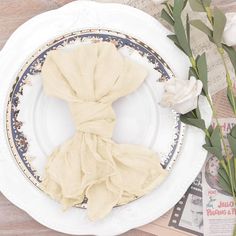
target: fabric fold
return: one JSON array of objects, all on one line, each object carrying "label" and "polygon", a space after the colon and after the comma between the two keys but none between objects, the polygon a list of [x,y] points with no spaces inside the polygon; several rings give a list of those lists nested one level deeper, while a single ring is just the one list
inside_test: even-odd
[{"label": "fabric fold", "polygon": [[112,103],[119,98],[136,90],[142,83],[147,75],[145,68],[122,56],[113,44],[102,42],[94,44],[86,44],[70,50],[57,50],[49,52],[42,69],[43,85],[46,94],[67,101],[76,127],[76,131],[72,138],[68,140],[53,151],[49,157],[45,169],[45,174],[42,183],[42,188],[54,199],[61,203],[65,209],[83,202],[87,198],[88,217],[92,220],[97,220],[104,217],[118,204],[124,204],[148,193],[164,180],[167,172],[162,169],[157,154],[147,148],[136,145],[118,144],[111,139],[115,123],[115,114],[112,108]]}]

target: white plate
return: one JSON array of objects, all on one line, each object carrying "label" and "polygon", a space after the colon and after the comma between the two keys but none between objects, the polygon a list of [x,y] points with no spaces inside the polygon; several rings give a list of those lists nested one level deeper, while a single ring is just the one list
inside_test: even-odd
[{"label": "white plate", "polygon": [[173,75],[167,65],[156,52],[140,41],[129,36],[110,30],[95,30],[93,29],[74,32],[55,39],[39,49],[27,60],[14,81],[9,93],[7,104],[6,128],[8,141],[13,155],[16,160],[17,164],[28,179],[36,186],[40,188],[40,184],[47,159],[50,154],[55,148],[64,142],[76,132],[66,102],[55,98],[46,96],[43,92],[41,73],[41,69],[48,51],[62,48],[66,49],[79,46],[83,44],[94,43],[100,41],[108,41],[114,43],[119,50],[120,53],[129,58],[146,67],[149,73],[148,77],[140,88],[130,95],[120,99],[112,105],[116,113],[117,121],[113,135],[113,139],[120,143],[127,143],[143,145],[150,148],[159,153],[163,167],[167,169],[170,169],[180,150],[184,133],[184,126],[180,121],[179,116],[173,111],[160,107],[159,102],[161,98],[163,87],[163,80],[173,79]]},{"label": "white plate", "polygon": [[[16,205],[24,210],[41,223],[53,229],[70,234],[85,234],[108,235],[119,234],[130,229],[147,223],[162,215],[178,201],[199,172],[207,154],[201,147],[204,141],[204,136],[199,130],[192,128],[186,129],[184,144],[172,171],[164,183],[150,194],[124,206],[115,208],[105,220],[93,223],[88,220],[83,209],[74,208],[62,213],[60,206],[40,191],[26,179],[21,170],[26,169],[26,176],[34,180],[34,173],[30,171],[31,163],[21,163],[20,170],[13,157],[11,151],[16,147],[15,154],[15,160],[22,161],[17,145],[13,145],[17,138],[14,133],[18,132],[11,127],[15,120],[6,115],[6,108],[8,103],[9,116],[14,106],[14,93],[11,94],[13,100],[9,99],[9,92],[18,74],[23,75],[30,67],[24,66],[25,62],[33,62],[37,55],[36,50],[43,47],[47,42],[59,36],[67,33],[90,29],[109,29],[137,38],[150,47],[161,56],[161,60],[169,76],[171,75],[168,64],[177,77],[187,78],[188,62],[184,55],[166,38],[167,30],[154,19],[141,11],[127,6],[116,4],[102,4],[91,2],[75,1],[60,9],[42,14],[32,19],[19,28],[8,41],[0,55],[0,76],[5,79],[1,81],[0,110],[2,116],[0,127],[2,133],[7,134],[0,141],[0,188],[3,194]],[[157,149],[163,154],[163,158],[167,157],[170,152],[175,133],[176,121],[178,124],[178,117],[172,112],[161,108],[156,104],[160,96],[156,85],[155,76],[160,77],[156,71],[150,68],[151,74],[146,83],[137,92],[118,102],[114,105],[118,118],[118,126],[122,131],[128,126],[132,129],[127,137],[120,132],[115,131],[114,139],[125,142],[138,143]],[[41,91],[40,74],[32,73],[33,77],[27,79],[33,84],[27,87],[18,79],[19,85],[23,86],[24,95],[19,95],[19,121],[26,122],[17,131],[23,132],[25,138],[21,139],[22,148],[27,147],[27,141],[33,144],[29,147],[36,147],[37,143],[41,143],[39,150],[27,148],[29,155],[36,155],[35,162],[35,167],[40,175],[47,155],[55,146],[69,136],[73,131],[73,127],[63,130],[65,122],[70,123],[65,106],[52,99],[48,102]],[[48,129],[46,133],[44,128],[50,121],[50,117],[61,111],[65,111],[65,115],[55,123],[52,130]],[[149,64],[144,58],[126,49],[121,52],[143,63]],[[135,104],[132,111],[138,119],[133,119],[130,110],[130,104]],[[134,125],[130,127],[134,120],[142,124],[141,128]],[[145,134],[147,138],[140,138],[140,133]],[[67,134],[61,138],[55,138],[62,134]],[[144,112],[150,115],[147,120]],[[8,146],[8,139],[13,141]],[[6,123],[9,130],[6,133]],[[40,151],[42,159],[38,158]],[[18,71],[23,67],[22,73]],[[162,122],[165,117],[167,122]],[[140,104],[140,110],[136,106]],[[163,132],[166,128],[168,132]],[[32,54],[33,58],[29,59]]]}]

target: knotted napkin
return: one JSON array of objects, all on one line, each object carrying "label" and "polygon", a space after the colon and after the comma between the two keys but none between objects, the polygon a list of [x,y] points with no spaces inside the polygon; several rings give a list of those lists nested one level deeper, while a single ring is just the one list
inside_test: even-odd
[{"label": "knotted napkin", "polygon": [[[141,66],[128,59],[123,57],[112,43],[101,42],[93,44],[85,44],[73,49],[62,49],[49,52],[42,69],[43,85],[46,94],[67,101],[76,127],[76,133],[71,138],[54,150],[50,156],[46,165],[44,178],[42,182],[43,189],[54,199],[58,201],[66,208],[82,203],[86,198],[88,215],[91,220],[101,219],[107,215],[115,205],[124,204],[149,192],[163,180],[166,174],[159,162],[157,154],[147,148],[136,145],[118,144],[111,140],[116,118],[112,106],[113,101],[134,91],[141,85],[147,74],[146,70]],[[129,132],[128,128],[122,132]]]}]

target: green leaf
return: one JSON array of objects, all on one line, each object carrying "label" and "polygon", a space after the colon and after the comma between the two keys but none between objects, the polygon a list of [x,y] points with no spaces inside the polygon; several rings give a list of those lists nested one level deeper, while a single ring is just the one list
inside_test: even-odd
[{"label": "green leaf", "polygon": [[[210,138],[206,135],[205,138],[205,145],[211,147],[212,145]],[[213,132],[213,128],[212,125],[210,125],[207,130],[208,130],[208,133],[211,138]]]},{"label": "green leaf", "polygon": [[204,52],[200,57],[197,58],[197,61],[196,61],[199,74],[199,79],[202,81],[203,85],[203,89],[206,95],[207,93],[208,95],[208,82],[207,67],[206,56]]},{"label": "green leaf", "polygon": [[205,147],[209,147],[212,146],[211,142],[209,137],[205,136],[205,144],[203,144],[207,146]]},{"label": "green leaf", "polygon": [[220,128],[218,125],[212,132],[212,127],[209,127],[208,131],[211,135],[210,140],[209,138],[205,138],[206,144],[202,146],[206,149],[206,150],[214,155],[220,160],[222,160],[223,159],[221,143],[220,134]]},{"label": "green leaf", "polygon": [[228,133],[227,137],[231,150],[234,156],[235,158],[236,156],[236,139],[232,136],[229,134]]},{"label": "green leaf", "polygon": [[219,185],[223,190],[231,195],[232,195],[232,192],[230,186],[224,179],[220,174],[218,177],[218,181]]},{"label": "green leaf", "polygon": [[206,127],[205,126],[205,121],[202,119],[195,119],[186,117],[183,115],[181,115],[180,118],[181,122],[185,123],[185,124],[189,125],[202,129],[204,131]]},{"label": "green leaf", "polygon": [[189,0],[190,7],[191,7],[193,11],[202,12],[206,11],[205,10],[203,6],[200,1],[196,0]]},{"label": "green leaf", "polygon": [[185,6],[186,2],[187,1],[179,0],[175,0],[174,2],[173,11],[173,15],[177,16],[175,15],[181,15],[182,12]]},{"label": "green leaf", "polygon": [[196,119],[201,120],[201,114],[199,108],[198,106],[197,108],[183,115],[180,116],[190,119]]},{"label": "green leaf", "polygon": [[226,183],[230,186],[230,181],[228,176],[225,170],[221,165],[220,168],[218,170],[218,174],[224,179]]},{"label": "green leaf", "polygon": [[167,37],[173,41],[176,45],[180,46],[179,42],[176,35],[167,35]]},{"label": "green leaf", "polygon": [[231,95],[231,90],[228,86],[227,88],[227,97],[233,111],[234,111],[235,108],[234,107],[236,104],[236,98],[232,93]]},{"label": "green leaf", "polygon": [[223,160],[223,156],[221,150],[216,147],[208,146],[205,144],[203,146],[204,150],[205,149],[210,153],[217,157],[219,160]]},{"label": "green leaf", "polygon": [[180,50],[184,52],[184,51],[181,47],[179,43],[176,35],[168,35],[166,36],[174,42],[174,43]]},{"label": "green leaf", "polygon": [[222,44],[223,49],[227,52],[227,53],[234,68],[235,74],[236,72],[236,52],[234,48],[226,45],[224,44]]},{"label": "green leaf", "polygon": [[235,125],[231,128],[231,132],[230,133],[232,137],[236,139],[236,125]]},{"label": "green leaf", "polygon": [[185,1],[181,0],[175,0],[174,4],[173,13],[173,17],[175,22],[174,24],[174,28],[178,41],[180,45],[180,46],[186,54],[190,57],[192,54],[190,47],[188,43],[188,42],[185,31],[182,21],[181,16],[182,11],[184,7]]},{"label": "green leaf", "polygon": [[231,172],[231,178],[228,174],[225,169],[221,165],[218,171],[219,175],[224,181],[223,185],[221,186],[224,190],[232,195],[232,191],[235,192],[236,192],[236,182],[235,163],[235,159],[231,158],[229,161],[225,161],[226,167],[229,171],[230,168]]},{"label": "green leaf", "polygon": [[193,110],[183,115],[180,116],[184,116],[186,118],[196,119],[197,117],[195,110]]},{"label": "green leaf", "polygon": [[199,59],[200,55],[198,55],[195,57],[195,61],[197,61]]},{"label": "green leaf", "polygon": [[231,159],[231,160],[233,164],[232,164],[234,167],[234,175],[233,173],[234,179],[234,186],[233,187],[236,194],[236,183],[235,185],[236,181],[236,158],[235,157]]},{"label": "green leaf", "polygon": [[206,7],[210,7],[211,3],[211,0],[202,0],[203,5]]},{"label": "green leaf", "polygon": [[217,8],[215,7],[213,11],[214,16],[213,33],[213,39],[216,44],[221,44],[222,40],[222,38],[226,22],[226,18],[223,12]]},{"label": "green leaf", "polygon": [[174,21],[172,17],[169,15],[165,9],[162,9],[161,14],[161,18],[162,18],[166,21],[171,25],[173,26],[174,25]]},{"label": "green leaf", "polygon": [[211,124],[208,129],[209,134],[212,135],[214,129],[213,128]]},{"label": "green leaf", "polygon": [[196,19],[198,20],[192,20],[191,19],[190,24],[207,35],[210,39],[211,38],[213,37],[213,31],[205,24],[200,20]]},{"label": "green leaf", "polygon": [[213,147],[217,147],[218,149],[222,151],[221,140],[220,132],[220,128],[218,125],[213,131],[210,139]]},{"label": "green leaf", "polygon": [[170,4],[166,2],[162,2],[164,3],[160,3],[165,6],[170,16],[174,15],[173,14],[173,6]]},{"label": "green leaf", "polygon": [[191,78],[189,77],[194,76],[196,79],[198,76],[196,73],[195,69],[192,67],[189,68],[189,73],[188,78]]},{"label": "green leaf", "polygon": [[190,25],[189,20],[189,16],[187,13],[186,20],[186,28],[187,38],[189,46],[190,48]]},{"label": "green leaf", "polygon": [[236,181],[235,176],[236,178],[235,173],[234,158],[231,158],[229,162],[230,167],[232,176],[232,182],[230,186],[232,186],[231,190],[233,187],[234,191],[233,189],[234,192],[236,189]]},{"label": "green leaf", "polygon": [[195,108],[197,118],[200,119],[201,119],[201,115],[200,110],[198,105],[196,109]]}]

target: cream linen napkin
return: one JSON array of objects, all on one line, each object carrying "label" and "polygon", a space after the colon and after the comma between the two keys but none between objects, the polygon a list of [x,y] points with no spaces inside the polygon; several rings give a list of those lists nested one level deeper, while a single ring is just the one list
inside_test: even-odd
[{"label": "cream linen napkin", "polygon": [[112,43],[101,42],[94,44],[86,44],[70,50],[56,50],[48,53],[47,57],[42,69],[43,83],[45,93],[67,101],[76,127],[76,131],[73,137],[54,150],[48,160],[45,170],[45,175],[42,184],[43,189],[54,199],[58,200],[66,208],[82,203],[86,196],[88,203],[87,208],[90,220],[97,220],[106,216],[116,204],[124,204],[149,192],[164,180],[166,173],[161,167],[156,153],[146,148],[136,145],[118,144],[111,140],[113,130],[115,123],[115,114],[112,108],[113,101],[134,91],[141,85],[147,74],[146,70],[141,66],[123,57]]}]

